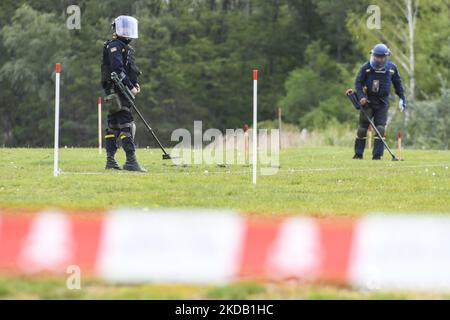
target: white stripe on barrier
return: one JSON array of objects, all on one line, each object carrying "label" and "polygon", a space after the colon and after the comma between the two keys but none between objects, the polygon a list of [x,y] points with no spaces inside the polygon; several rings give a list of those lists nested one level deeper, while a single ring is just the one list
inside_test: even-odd
[{"label": "white stripe on barrier", "polygon": [[389,215],[375,215],[362,218],[357,223],[350,264],[349,277],[350,283],[358,287],[368,289],[399,289],[450,290],[450,217],[445,216]]},{"label": "white stripe on barrier", "polygon": [[32,222],[27,236],[24,241],[18,261],[20,268],[27,273],[34,273],[43,271],[58,272],[64,272],[67,265],[72,257],[73,250],[72,226],[68,216],[58,211],[46,211],[37,215]]},{"label": "white stripe on barrier", "polygon": [[98,272],[107,279],[114,281],[124,281],[128,282],[141,281],[206,283],[229,281],[235,276],[239,267],[239,261],[244,223],[241,217],[231,212],[212,210],[208,211],[196,210],[159,210],[143,215],[142,211],[124,210],[119,210],[110,214],[105,222],[100,248],[100,255],[98,265]]},{"label": "white stripe on barrier", "polygon": [[320,254],[319,233],[317,222],[314,219],[305,217],[296,217],[286,219],[280,227],[278,235],[274,244],[269,253],[268,269],[269,273],[282,278],[289,277],[306,278],[310,279],[314,277],[314,272],[317,268],[320,262],[319,252]]}]

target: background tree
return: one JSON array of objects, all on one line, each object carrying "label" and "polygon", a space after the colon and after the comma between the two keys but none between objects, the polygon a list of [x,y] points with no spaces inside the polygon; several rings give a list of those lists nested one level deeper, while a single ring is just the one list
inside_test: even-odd
[{"label": "background tree", "polygon": [[[2,55],[0,62],[0,144],[8,146],[51,146],[53,130],[53,75],[55,62],[62,62],[61,123],[61,144],[71,146],[95,146],[97,137],[96,100],[102,93],[100,85],[100,61],[103,43],[111,37],[110,23],[119,14],[136,16],[139,20],[140,38],[132,43],[137,52],[137,62],[143,73],[140,80],[143,91],[136,102],[166,144],[173,129],[182,127],[192,130],[193,120],[203,120],[206,127],[237,128],[251,121],[252,113],[251,69],[258,68],[261,74],[259,96],[261,121],[275,119],[278,107],[284,108],[284,120],[298,127],[319,130],[339,126],[343,128],[355,125],[357,114],[349,105],[343,94],[346,87],[352,86],[357,69],[367,59],[369,50],[376,42],[387,41],[394,51],[393,58],[409,83],[408,73],[413,70],[416,101],[425,103],[410,106],[412,123],[416,108],[440,105],[450,77],[449,8],[446,0],[421,0],[417,12],[414,0],[397,4],[381,0],[374,2],[382,8],[382,27],[380,31],[366,29],[368,0],[288,0],[139,0],[126,2],[121,0],[81,0],[76,3],[81,8],[81,30],[66,29],[67,7],[73,4],[70,0],[53,1],[5,0],[0,3],[0,48]],[[393,108],[392,129],[405,127]],[[137,141],[140,146],[151,145],[147,136],[138,132]],[[413,26],[414,41],[410,41],[409,24]],[[432,112],[418,112],[423,116],[437,116]],[[414,67],[409,69],[411,53],[414,58]],[[408,3],[411,3],[412,15],[408,16]],[[416,140],[407,139],[406,143],[420,143]]]}]

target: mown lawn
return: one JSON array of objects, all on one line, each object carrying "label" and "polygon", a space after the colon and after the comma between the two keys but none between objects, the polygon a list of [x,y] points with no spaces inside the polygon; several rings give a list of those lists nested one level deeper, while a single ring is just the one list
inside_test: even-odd
[{"label": "mown lawn", "polygon": [[95,279],[82,279],[81,289],[73,290],[67,289],[65,274],[60,277],[53,276],[49,277],[0,277],[0,299],[240,299],[306,299],[310,300],[325,299],[450,299],[450,293],[406,292],[357,291],[350,288],[317,284],[307,284],[295,281],[279,282],[239,282],[227,285],[201,286],[174,284],[135,284],[131,285],[106,283]]},{"label": "mown lawn", "polygon": [[[247,212],[269,213],[273,214],[286,213],[295,214],[302,213],[324,215],[351,215],[377,211],[392,212],[450,212],[450,151],[425,151],[407,150],[403,152],[406,161],[391,162],[388,155],[383,161],[375,162],[371,160],[356,161],[351,159],[352,153],[350,148],[319,147],[282,150],[280,158],[280,167],[277,175],[259,176],[256,188],[251,183],[251,170],[250,166],[236,165],[222,167],[215,165],[191,165],[186,167],[174,166],[170,161],[162,162],[159,150],[143,149],[138,151],[140,162],[150,171],[146,174],[103,171],[104,155],[99,155],[97,149],[62,149],[60,153],[62,174],[58,178],[52,177],[53,157],[52,149],[0,149],[0,207],[18,207],[107,208],[121,206],[160,207],[211,207],[232,208]],[[121,163],[125,160],[120,149],[117,157]]]}]

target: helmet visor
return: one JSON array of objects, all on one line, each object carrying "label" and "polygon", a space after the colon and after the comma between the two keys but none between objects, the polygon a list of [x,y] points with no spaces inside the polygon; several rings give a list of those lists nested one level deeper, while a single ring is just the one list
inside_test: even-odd
[{"label": "helmet visor", "polygon": [[115,31],[117,35],[124,38],[128,38],[137,39],[138,37],[138,21],[134,17],[126,16],[120,16],[115,19]]},{"label": "helmet visor", "polygon": [[386,65],[388,60],[388,57],[384,55],[380,55],[372,54],[370,60],[370,64],[373,68],[377,70],[385,68]]}]

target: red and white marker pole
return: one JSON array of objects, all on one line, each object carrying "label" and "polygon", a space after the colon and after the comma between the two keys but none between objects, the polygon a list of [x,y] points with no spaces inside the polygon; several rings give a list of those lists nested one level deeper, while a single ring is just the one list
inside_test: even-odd
[{"label": "red and white marker pole", "polygon": [[402,134],[401,130],[399,130],[397,135],[397,139],[398,145],[397,143],[398,151],[398,159],[401,160],[402,160]]},{"label": "red and white marker pole", "polygon": [[244,124],[244,150],[245,160],[245,164],[247,164],[249,159],[249,138],[248,131],[249,127],[248,124]]},{"label": "red and white marker pole", "polygon": [[102,154],[102,101],[101,97],[98,97],[98,150],[99,154]]},{"label": "red and white marker pole", "polygon": [[367,138],[368,140],[368,147],[371,151],[372,147],[372,129],[371,125],[369,125],[368,130],[368,134]]},{"label": "red and white marker pole", "polygon": [[280,107],[278,107],[278,121],[279,139],[279,145],[280,151],[282,148],[282,108]]},{"label": "red and white marker pole", "polygon": [[57,63],[55,69],[55,116],[54,139],[54,167],[53,174],[56,178],[59,174],[59,164],[58,166],[59,158],[59,124],[60,102],[60,74],[61,68],[60,63]]},{"label": "red and white marker pole", "polygon": [[258,70],[254,68],[253,73],[253,144],[252,153],[253,151],[252,158],[252,180],[254,185],[256,185],[257,179],[257,88],[258,74]]}]

